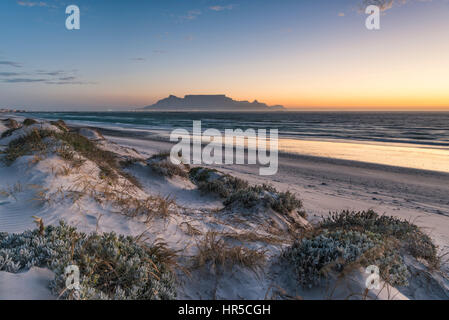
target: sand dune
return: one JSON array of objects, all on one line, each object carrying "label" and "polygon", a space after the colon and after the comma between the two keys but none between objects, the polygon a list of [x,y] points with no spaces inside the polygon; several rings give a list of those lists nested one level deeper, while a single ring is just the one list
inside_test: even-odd
[{"label": "sand dune", "polygon": [[[299,287],[292,281],[293,275],[277,258],[291,241],[287,229],[292,227],[290,217],[267,210],[248,211],[241,208],[225,209],[220,199],[213,195],[204,194],[188,179],[179,176],[171,177],[160,176],[148,168],[145,159],[158,152],[169,149],[170,144],[164,142],[111,136],[104,137],[86,128],[82,133],[102,149],[110,151],[123,161],[134,160],[125,170],[140,181],[139,186],[131,186],[126,177],[120,177],[117,183],[111,186],[108,181],[99,179],[101,168],[89,159],[79,168],[64,172],[66,162],[56,155],[50,155],[36,162],[33,155],[22,156],[9,166],[0,164],[0,232],[18,233],[33,227],[33,216],[40,216],[47,224],[56,224],[62,219],[84,231],[115,232],[126,235],[137,236],[146,233],[149,242],[162,238],[169,247],[180,252],[180,263],[188,265],[191,258],[198,254],[198,245],[203,235],[212,232],[224,235],[256,232],[260,238],[276,239],[276,242],[252,241],[243,244],[249,249],[266,251],[267,264],[257,272],[238,265],[233,271],[219,276],[205,269],[195,269],[188,278],[182,271],[178,271],[178,298],[193,299],[263,299],[278,295],[281,287],[291,297],[300,296],[306,299],[343,299],[354,293],[363,292],[366,276],[362,270],[356,270],[331,294],[324,288],[307,289]],[[411,220],[424,229],[439,246],[442,253],[449,248],[449,204],[447,197],[449,190],[448,176],[442,173],[376,165],[357,162],[308,157],[281,155],[279,173],[273,177],[258,176],[258,167],[237,165],[215,167],[222,172],[245,179],[251,184],[271,183],[278,191],[289,191],[299,196],[303,202],[310,223],[316,223],[331,211],[375,209],[378,213],[391,215]],[[430,272],[423,263],[409,262],[410,268],[420,276],[413,277],[408,288],[393,288],[385,285],[382,292],[371,291],[368,297],[384,299],[448,299],[449,281],[446,274]],[[121,209],[104,200],[98,201],[95,197],[106,191],[141,200],[160,197],[174,200],[165,218],[153,217],[150,222],[139,216],[131,218]],[[20,295],[28,278],[32,278],[30,286],[39,286],[36,294],[25,298],[48,298],[48,291],[42,284],[48,275],[32,268],[32,270],[14,275],[0,271],[0,287],[12,289],[0,291],[0,298],[14,298]],[[3,138],[0,142],[4,149],[12,138]],[[84,195],[74,202],[72,195],[82,191]],[[422,286],[423,280],[432,284],[427,289]],[[55,130],[46,124],[47,129]]]}]

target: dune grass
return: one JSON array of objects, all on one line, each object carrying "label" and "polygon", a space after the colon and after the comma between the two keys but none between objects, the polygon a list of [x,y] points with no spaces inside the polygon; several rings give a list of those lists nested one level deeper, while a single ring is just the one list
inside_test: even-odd
[{"label": "dune grass", "polygon": [[175,176],[183,177],[184,178],[188,178],[188,172],[189,166],[183,164],[177,165],[171,162],[170,157],[170,153],[164,151],[152,156],[147,161],[148,166],[156,173],[162,176],[172,178]]},{"label": "dune grass", "polygon": [[[47,154],[54,151],[59,156],[70,163],[72,167],[76,168],[82,166],[85,160],[83,159],[88,159],[97,164],[100,169],[100,178],[106,180],[116,181],[119,175],[124,176],[136,186],[140,188],[140,184],[136,178],[122,170],[122,167],[116,155],[112,152],[99,148],[96,144],[85,137],[75,132],[64,131],[58,132],[50,130],[34,129],[25,136],[20,137],[10,142],[4,153],[3,161],[10,166],[17,158],[27,155],[37,154],[43,157]],[[58,124],[62,127],[62,122]]]},{"label": "dune grass", "polygon": [[193,260],[193,268],[201,268],[207,266],[215,273],[219,274],[227,270],[231,270],[236,266],[244,267],[256,272],[265,266],[266,258],[265,251],[252,249],[244,246],[230,246],[223,240],[217,232],[209,231],[204,236],[197,244],[198,251]]}]

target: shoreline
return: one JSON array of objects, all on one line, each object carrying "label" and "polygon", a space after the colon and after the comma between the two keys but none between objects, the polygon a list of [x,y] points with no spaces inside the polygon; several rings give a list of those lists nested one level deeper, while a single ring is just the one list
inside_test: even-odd
[{"label": "shoreline", "polygon": [[[268,183],[282,191],[290,191],[300,196],[309,215],[311,221],[317,222],[331,212],[343,210],[357,211],[373,209],[381,214],[392,215],[415,222],[420,226],[426,229],[443,251],[449,251],[449,200],[447,196],[449,192],[449,174],[442,172],[399,167],[355,161],[325,158],[302,155],[279,153],[279,170],[276,175],[264,177],[258,174],[259,166],[251,165],[215,165],[207,166],[244,179],[251,183],[258,184]],[[112,136],[110,132],[104,132],[106,138],[121,145],[126,145],[141,152],[145,151],[150,155],[169,150],[172,143],[158,139],[133,139],[118,135]]]},{"label": "shoreline", "polygon": [[[179,274],[183,280],[176,287],[178,297],[182,299],[263,299],[273,283],[277,283],[291,294],[295,293],[307,299],[323,299],[327,295],[325,286],[309,290],[299,288],[291,281],[293,276],[277,265],[277,258],[300,230],[290,229],[301,222],[303,228],[313,228],[330,213],[348,211],[373,211],[380,215],[386,215],[416,224],[439,247],[438,255],[449,251],[449,175],[401,168],[391,168],[363,163],[303,156],[279,156],[279,172],[273,176],[259,176],[258,165],[231,165],[201,166],[241,179],[249,186],[270,185],[277,196],[290,193],[305,217],[301,220],[296,210],[283,214],[261,206],[265,200],[259,199],[254,208],[228,206],[216,194],[204,193],[189,175],[195,171],[188,167],[179,176],[162,176],[151,167],[151,157],[170,148],[172,143],[158,139],[134,139],[116,132],[87,129],[69,131],[74,137],[81,135],[100,149],[88,154],[80,166],[71,165],[72,158],[66,158],[56,150],[37,157],[33,153],[21,156],[9,165],[0,164],[0,191],[4,190],[0,203],[0,232],[19,233],[34,227],[33,216],[42,218],[46,225],[57,225],[62,219],[82,232],[112,232],[134,237],[146,236],[149,244],[161,239],[169,248],[181,253],[178,261],[186,263],[201,251],[197,241],[215,234],[234,246],[238,240],[246,250],[264,250],[268,264],[263,267],[262,277],[242,267],[220,279],[210,275],[205,278],[203,269],[195,270],[192,279]],[[447,297],[448,285],[438,282],[440,274],[433,274],[431,288],[427,291],[420,286],[425,276],[410,276],[411,286],[399,288],[403,299],[437,299]],[[10,137],[3,138],[2,146],[6,146],[9,141],[30,130],[45,128],[55,130],[62,130],[48,123],[37,123],[23,126]],[[116,176],[103,169],[103,158],[97,155],[113,154],[117,164],[124,167],[108,167]],[[20,274],[20,278],[28,276],[38,279],[47,279],[43,271],[33,269]],[[135,202],[137,211],[147,207],[149,216],[134,216],[132,209]],[[427,270],[418,260],[408,265],[415,270]],[[229,237],[231,235],[257,237],[252,241]],[[48,293],[43,285],[43,293],[35,293],[29,298],[40,298]],[[444,263],[439,272],[448,273],[449,266]],[[334,298],[343,300],[347,292],[342,291]],[[11,280],[7,286],[15,288],[18,282]],[[10,275],[1,271],[0,276],[9,279]],[[152,201],[149,206],[141,206],[147,201]],[[356,285],[366,282],[355,280]],[[155,210],[163,215],[153,215]]]},{"label": "shoreline", "polygon": [[[360,161],[316,156],[289,152],[279,151],[279,157],[287,159],[303,161],[310,161],[338,165],[362,168],[375,169],[390,172],[396,172],[434,176],[443,176],[449,180],[449,172],[422,169],[389,165],[378,163]],[[143,141],[152,141],[150,142],[165,144],[168,150],[174,143],[159,135],[149,135],[146,133],[139,134],[138,132],[128,131],[117,130],[95,126],[89,127],[96,130],[105,136],[113,138],[119,138]],[[74,127],[81,127],[83,126],[71,125]]]}]

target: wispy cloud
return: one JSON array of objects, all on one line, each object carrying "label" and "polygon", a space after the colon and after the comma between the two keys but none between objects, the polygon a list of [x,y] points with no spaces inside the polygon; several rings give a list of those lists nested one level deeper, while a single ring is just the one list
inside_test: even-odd
[{"label": "wispy cloud", "polygon": [[180,18],[183,20],[194,20],[199,16],[202,14],[201,10],[189,10],[186,15],[181,16]]},{"label": "wispy cloud", "polygon": [[430,2],[433,0],[363,0],[362,5],[365,8],[370,5],[375,5],[379,7],[382,12],[384,12],[394,7],[394,6],[403,5],[407,3],[415,1],[420,2]]},{"label": "wispy cloud", "polygon": [[20,0],[22,1],[17,1],[17,4],[21,6],[28,7],[46,7],[51,8],[55,7],[55,6],[43,1],[35,1],[37,2],[30,1]]},{"label": "wispy cloud", "polygon": [[95,82],[77,81],[76,81],[46,81],[45,84],[52,85],[89,85],[98,84]]},{"label": "wispy cloud", "polygon": [[146,58],[141,57],[138,57],[134,58],[129,59],[136,62],[142,62],[146,61]]},{"label": "wispy cloud", "polygon": [[67,77],[63,77],[59,78],[59,80],[64,81],[72,81],[76,79],[77,78],[73,76],[69,76]]},{"label": "wispy cloud", "polygon": [[19,68],[23,66],[22,65],[16,62],[10,61],[0,61],[0,65],[5,65]]},{"label": "wispy cloud", "polygon": [[9,83],[29,83],[40,82],[44,82],[48,80],[44,79],[40,79],[24,78],[14,78],[12,79],[3,79],[2,82]]},{"label": "wispy cloud", "polygon": [[[363,7],[365,7],[365,8],[370,5],[374,5],[379,7],[381,11],[385,11],[392,8],[395,1],[393,0],[363,0]],[[407,1],[405,0],[400,0],[403,3]]]},{"label": "wispy cloud", "polygon": [[50,71],[38,70],[36,73],[40,75],[57,76],[61,76],[65,74],[67,72],[60,70],[54,71]]},{"label": "wispy cloud", "polygon": [[[37,70],[33,72],[0,72],[0,83],[18,84],[23,83],[23,84],[30,83],[40,83],[50,85],[74,85],[91,84],[95,84],[94,82],[90,82],[79,80],[76,75],[77,70],[70,70],[66,71],[62,70],[51,71],[45,70]],[[17,65],[19,64],[9,61],[0,61],[0,64],[7,65]]]},{"label": "wispy cloud", "polygon": [[10,72],[0,72],[0,76],[5,77],[18,76],[22,75],[22,73]]},{"label": "wispy cloud", "polygon": [[231,10],[236,6],[232,4],[224,6],[220,5],[210,6],[209,9],[215,11]]}]

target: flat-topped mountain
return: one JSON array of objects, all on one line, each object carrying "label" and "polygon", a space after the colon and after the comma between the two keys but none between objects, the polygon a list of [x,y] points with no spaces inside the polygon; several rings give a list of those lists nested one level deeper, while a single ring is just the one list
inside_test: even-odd
[{"label": "flat-topped mountain", "polygon": [[244,101],[237,101],[224,95],[187,95],[183,98],[181,98],[171,95],[167,98],[163,99],[152,105],[144,108],[150,110],[167,110],[171,111],[184,110],[218,111],[280,111],[286,109],[280,105],[273,106],[269,106],[265,103],[261,103],[256,100],[254,102]]}]

